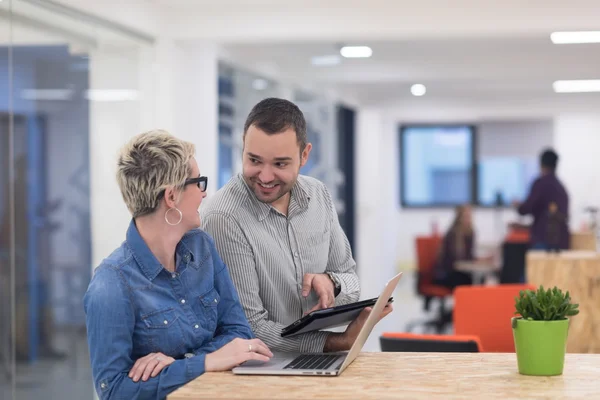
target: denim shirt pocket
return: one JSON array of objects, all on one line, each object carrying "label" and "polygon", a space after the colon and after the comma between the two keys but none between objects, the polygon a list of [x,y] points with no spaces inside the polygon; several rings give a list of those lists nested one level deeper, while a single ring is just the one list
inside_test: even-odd
[{"label": "denim shirt pocket", "polygon": [[145,327],[145,338],[152,352],[160,352],[166,355],[172,356],[180,353],[184,344],[184,338],[182,329],[180,324],[179,317],[173,308],[168,308],[146,314],[141,317]]},{"label": "denim shirt pocket", "polygon": [[207,292],[199,297],[206,323],[205,328],[209,330],[215,330],[218,318],[218,306],[220,303],[220,296],[218,292],[213,288]]}]

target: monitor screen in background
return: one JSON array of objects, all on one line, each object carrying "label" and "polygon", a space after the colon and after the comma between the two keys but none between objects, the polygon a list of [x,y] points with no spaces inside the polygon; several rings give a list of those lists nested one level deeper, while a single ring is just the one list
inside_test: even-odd
[{"label": "monitor screen in background", "polygon": [[402,126],[401,131],[401,165],[402,189],[401,197],[403,206],[411,207],[444,206],[450,206],[468,203],[472,203],[473,183],[474,147],[474,127],[467,125],[441,125],[437,126]]},{"label": "monitor screen in background", "polygon": [[524,201],[528,193],[531,184],[536,177],[539,171],[538,160],[534,156],[529,158],[519,157],[485,157],[480,159],[478,165],[478,203],[485,206],[491,206],[496,205],[497,194],[500,194],[504,206],[510,205],[513,200]]}]

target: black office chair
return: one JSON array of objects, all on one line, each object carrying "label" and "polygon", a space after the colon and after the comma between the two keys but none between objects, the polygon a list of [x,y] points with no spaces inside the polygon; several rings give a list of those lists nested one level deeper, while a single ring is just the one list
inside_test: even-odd
[{"label": "black office chair", "polygon": [[525,277],[526,254],[530,246],[528,243],[517,243],[505,242],[502,246],[502,257],[503,261],[502,268],[500,272],[500,284],[513,284],[524,283]]},{"label": "black office chair", "polygon": [[405,333],[385,332],[380,338],[380,344],[382,352],[481,352],[481,345],[478,336],[462,335],[424,335]]}]

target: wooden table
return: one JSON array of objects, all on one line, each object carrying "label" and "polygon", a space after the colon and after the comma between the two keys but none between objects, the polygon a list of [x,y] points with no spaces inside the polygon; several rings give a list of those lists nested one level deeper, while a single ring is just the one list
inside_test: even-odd
[{"label": "wooden table", "polygon": [[600,394],[600,355],[590,354],[567,354],[563,375],[554,377],[539,377],[525,376],[518,373],[516,355],[512,353],[379,353],[361,353],[353,363],[338,377],[235,376],[230,372],[206,373],[170,395],[168,400],[201,399],[274,399],[281,400],[346,399],[464,399],[521,399],[554,398],[558,399],[581,398],[597,398]]},{"label": "wooden table", "polygon": [[557,254],[540,251],[528,251],[526,258],[526,272],[527,282],[537,286],[542,285],[546,288],[559,287],[563,292],[568,290],[573,301],[579,304],[580,313],[571,319],[567,347],[567,351],[573,353],[600,353],[600,254],[592,251],[564,251]]}]

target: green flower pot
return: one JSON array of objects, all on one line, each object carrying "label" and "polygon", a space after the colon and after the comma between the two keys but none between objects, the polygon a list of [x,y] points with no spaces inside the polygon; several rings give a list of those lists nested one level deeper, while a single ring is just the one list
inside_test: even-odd
[{"label": "green flower pot", "polygon": [[524,375],[547,376],[561,375],[563,371],[569,324],[569,319],[553,321],[543,321],[525,320],[519,317],[513,317],[512,322],[513,334],[518,364],[519,373]]}]

